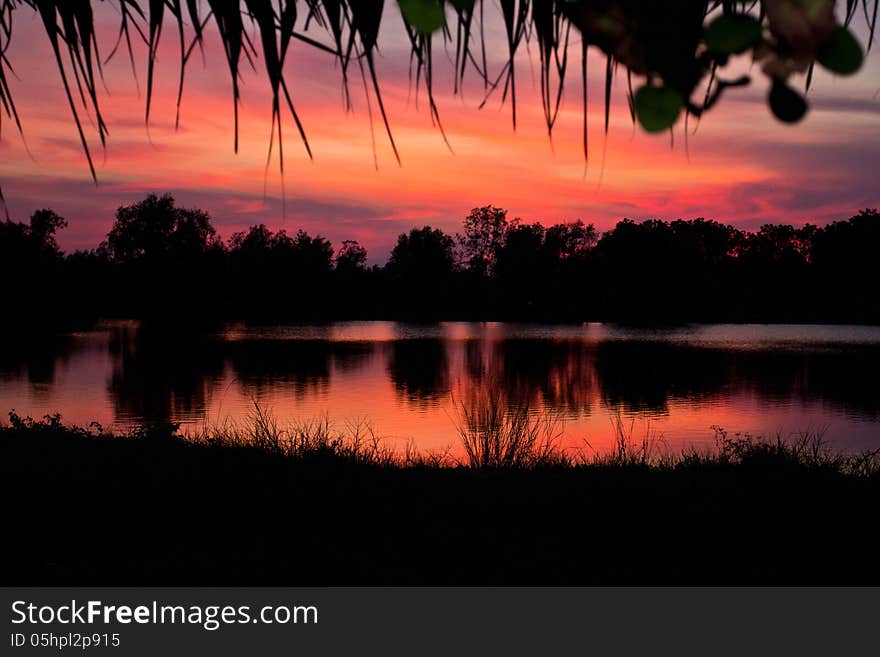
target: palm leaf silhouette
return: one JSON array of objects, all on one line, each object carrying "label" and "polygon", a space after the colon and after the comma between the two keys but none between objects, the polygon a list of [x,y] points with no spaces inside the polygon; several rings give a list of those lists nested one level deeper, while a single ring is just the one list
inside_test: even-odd
[{"label": "palm leaf silhouette", "polygon": [[[767,62],[767,57],[798,61],[807,72],[807,89],[817,60],[838,74],[858,69],[861,45],[848,37],[832,40],[835,0],[811,2],[814,35],[807,44],[788,41],[777,8],[786,3],[796,10],[801,5],[790,0],[657,0],[499,0],[500,13],[488,17],[483,0],[407,0],[404,25],[409,41],[417,88],[424,84],[432,120],[446,140],[436,101],[433,48],[437,38],[453,46],[453,92],[459,92],[468,68],[482,81],[487,100],[499,88],[502,101],[510,100],[512,124],[517,124],[517,84],[515,60],[523,45],[536,40],[540,67],[540,97],[548,135],[553,132],[569,70],[569,48],[580,46],[584,159],[588,158],[587,120],[587,52],[591,47],[605,54],[604,128],[609,129],[614,72],[622,67],[627,75],[627,96],[631,119],[649,129],[666,128],[678,117],[678,104],[686,116],[699,117],[716,103],[726,88],[747,83],[749,79],[724,80],[720,72],[730,53],[706,48],[704,23],[719,18],[750,16],[761,23],[760,43],[747,44],[765,61],[765,73],[782,85],[791,73]],[[93,124],[102,147],[109,133],[101,112],[98,86],[103,64],[125,47],[137,85],[136,42],[144,43],[147,51],[144,119],[149,124],[156,71],[156,56],[168,16],[174,25],[180,58],[175,125],[179,125],[187,64],[212,22],[222,43],[232,89],[234,134],[233,151],[238,152],[241,65],[262,58],[272,96],[272,129],[269,152],[278,138],[279,166],[283,170],[281,105],[286,106],[309,156],[313,155],[284,70],[293,41],[330,53],[337,59],[345,108],[351,107],[349,77],[351,60],[355,58],[369,95],[374,96],[394,157],[400,162],[376,67],[385,1],[375,0],[113,0],[120,20],[115,42],[104,60],[100,57],[94,10],[98,0],[0,0],[0,137],[4,116],[23,134],[23,122],[14,102],[8,49],[17,13],[30,10],[38,15],[50,45],[91,176],[98,181],[83,118]],[[863,21],[868,35],[865,51],[872,47],[880,0],[844,0],[841,10],[843,22],[833,34],[838,35],[857,19]],[[499,20],[507,46],[506,59],[497,73],[488,71],[485,21]],[[429,34],[420,28],[419,11],[435,11],[438,7],[453,18]],[[755,25],[742,19],[720,23],[715,32],[724,38],[735,39],[734,25]],[[632,87],[633,74],[644,79],[647,87],[663,90],[659,93],[641,93]],[[252,43],[245,21],[253,23],[260,44]],[[814,16],[832,17],[832,25],[823,25]],[[774,107],[770,106],[779,117],[787,116],[785,107]],[[701,100],[692,99],[699,88]]]}]

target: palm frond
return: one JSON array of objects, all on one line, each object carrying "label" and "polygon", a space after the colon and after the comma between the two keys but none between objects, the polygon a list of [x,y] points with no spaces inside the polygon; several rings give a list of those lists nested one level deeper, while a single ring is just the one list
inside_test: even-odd
[{"label": "palm frond", "polygon": [[[798,94],[785,83],[789,76],[806,71],[808,89],[816,62],[837,73],[853,73],[873,43],[880,0],[845,0],[840,9],[842,25],[835,25],[836,0],[818,0],[804,16],[811,31],[808,39],[793,40],[778,9],[785,4],[789,13],[803,10],[793,0],[499,0],[500,13],[488,17],[483,0],[405,0],[404,23],[418,87],[425,86],[431,118],[445,140],[437,101],[432,46],[437,38],[453,45],[453,92],[458,94],[469,69],[482,81],[486,100],[499,89],[502,102],[510,101],[512,125],[517,125],[516,59],[523,44],[536,39],[540,65],[540,99],[548,134],[552,137],[569,71],[569,48],[580,46],[584,159],[588,158],[587,121],[587,50],[599,50],[604,57],[604,129],[609,130],[614,74],[621,66],[626,71],[628,108],[633,119],[649,130],[667,130],[682,112],[698,117],[714,105],[724,89],[748,83],[748,79],[724,80],[720,73],[732,54],[750,51],[776,86],[788,90],[776,98],[798,98]],[[101,59],[95,23],[96,0],[0,0],[0,137],[4,115],[22,133],[22,121],[14,101],[8,50],[16,13],[29,10],[37,13],[48,38],[90,173],[97,180],[83,119],[93,124],[102,147],[109,132],[101,111],[99,87],[103,64],[125,46],[136,85],[138,78],[134,40],[146,44],[145,122],[149,123],[156,73],[156,57],[166,21],[173,23],[180,59],[175,125],[179,125],[188,61],[197,47],[203,52],[203,40],[212,20],[222,43],[232,86],[234,151],[238,152],[241,63],[255,67],[255,59],[262,58],[272,96],[272,142],[278,138],[279,164],[283,171],[281,105],[288,109],[308,155],[312,154],[303,124],[293,102],[292,80],[284,68],[294,42],[331,54],[338,63],[345,108],[351,108],[349,65],[354,57],[376,104],[395,158],[400,161],[376,66],[382,22],[387,15],[384,0],[137,0],[112,0],[119,14],[119,28],[106,58]],[[507,55],[498,72],[489,71],[485,25],[494,19],[503,29]],[[846,26],[862,20],[868,41],[863,49]],[[424,11],[436,18],[438,9],[455,20],[436,26],[420,19]],[[740,29],[751,29],[754,38],[739,45]],[[260,45],[252,43],[245,22],[254,24]],[[771,109],[783,120],[793,114],[778,106]],[[714,41],[710,39],[706,26],[715,24]],[[643,80],[643,86],[634,90],[633,77]],[[663,93],[639,93],[646,87]]]}]

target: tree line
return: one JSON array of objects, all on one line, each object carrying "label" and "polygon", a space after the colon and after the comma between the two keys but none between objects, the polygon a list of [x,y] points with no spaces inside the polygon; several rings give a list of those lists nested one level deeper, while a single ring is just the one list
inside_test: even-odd
[{"label": "tree line", "polygon": [[604,234],[580,220],[548,226],[508,218],[507,212],[492,205],[474,209],[464,218],[461,231],[453,235],[428,225],[400,234],[385,265],[368,265],[366,248],[351,239],[335,248],[326,238],[300,230],[293,234],[258,224],[221,241],[207,212],[178,207],[171,196],[151,195],[139,202],[119,208],[105,240],[96,249],[63,253],[55,237],[68,223],[49,208],[36,211],[28,223],[0,222],[0,264],[7,310],[12,318],[180,317],[318,320],[324,319],[491,320],[668,322],[697,321],[814,321],[880,322],[876,259],[880,245],[880,213],[871,209],[825,226],[770,224],[752,232],[706,219],[636,222],[625,218]]}]

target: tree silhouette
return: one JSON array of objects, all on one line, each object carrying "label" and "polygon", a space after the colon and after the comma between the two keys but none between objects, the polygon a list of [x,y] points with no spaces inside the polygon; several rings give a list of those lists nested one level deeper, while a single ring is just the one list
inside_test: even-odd
[{"label": "tree silhouette", "polygon": [[415,319],[439,318],[453,305],[454,243],[452,238],[439,229],[426,226],[399,235],[386,266],[392,307],[395,313]]},{"label": "tree silhouette", "polygon": [[325,276],[329,274],[333,267],[333,251],[332,244],[320,235],[313,237],[300,229],[290,243],[293,260],[296,264],[298,273],[304,276],[314,275]]},{"label": "tree silhouette", "polygon": [[114,224],[107,236],[107,242],[113,258],[120,262],[139,261],[153,262],[184,259],[203,255],[215,242],[216,232],[207,213],[201,210],[177,208],[172,196],[166,194],[161,197],[151,194],[141,202],[118,208]]},{"label": "tree silhouette", "polygon": [[0,273],[5,311],[20,318],[26,324],[32,322],[40,323],[45,316],[57,312],[60,302],[65,296],[62,286],[64,263],[63,254],[59,251],[55,236],[57,231],[66,227],[67,221],[48,208],[34,212],[28,224],[8,220],[0,221]]},{"label": "tree silhouette", "polygon": [[275,246],[276,242],[274,233],[264,224],[253,225],[247,232],[237,232],[232,235],[229,240],[229,247],[230,251],[237,252],[240,258],[263,259]]},{"label": "tree silhouette", "polygon": [[[479,243],[486,267],[465,267],[456,260],[456,239],[438,228],[426,226],[400,234],[385,266],[365,267],[366,249],[349,239],[335,252],[329,240],[300,230],[292,235],[260,224],[232,235],[225,245],[218,240],[205,212],[175,208],[172,198],[153,196],[121,209],[103,247],[66,255],[58,250],[54,235],[66,222],[48,209],[35,212],[30,224],[0,221],[0,280],[17,285],[7,297],[21,304],[28,317],[173,316],[189,313],[204,319],[237,317],[310,320],[351,319],[601,321],[670,322],[715,321],[880,322],[880,292],[875,284],[875,260],[880,248],[880,213],[871,209],[827,226],[770,224],[749,232],[708,219],[623,221],[599,236],[594,226],[578,221],[549,225],[506,220],[504,210],[469,214],[466,225],[477,238],[488,234],[491,240]],[[489,217],[483,226],[503,228],[503,236],[473,229],[476,218]]]},{"label": "tree silhouette", "polygon": [[596,245],[599,235],[593,224],[585,225],[583,221],[579,220],[575,222],[556,224],[546,229],[544,241],[544,247],[548,250],[550,257],[562,260],[581,257]]},{"label": "tree silhouette", "polygon": [[55,237],[56,233],[67,226],[67,221],[50,209],[42,209],[33,213],[28,224],[19,223],[6,220],[0,223],[0,260],[11,273],[18,266],[29,268],[58,260],[61,256]]},{"label": "tree silhouette", "polygon": [[367,250],[354,240],[344,240],[334,259],[336,271],[340,273],[349,276],[361,273],[365,270],[367,259]]},{"label": "tree silhouette", "polygon": [[464,232],[457,236],[462,255],[461,259],[464,265],[474,273],[480,276],[487,275],[492,269],[497,253],[504,242],[508,224],[506,211],[490,205],[478,208],[474,208],[464,220]]},{"label": "tree silhouette", "polygon": [[58,248],[55,236],[58,231],[68,226],[67,220],[60,216],[50,209],[43,209],[34,212],[30,219],[30,234],[33,239],[37,241],[41,250],[57,253]]},{"label": "tree silhouette", "polygon": [[432,281],[450,276],[453,268],[453,239],[438,229],[425,226],[400,235],[391,253],[388,264],[388,268],[392,275],[401,280]]}]

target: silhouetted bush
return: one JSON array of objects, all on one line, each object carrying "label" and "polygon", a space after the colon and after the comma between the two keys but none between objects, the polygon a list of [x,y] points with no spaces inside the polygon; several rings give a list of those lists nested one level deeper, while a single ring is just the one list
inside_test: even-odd
[{"label": "silhouetted bush", "polygon": [[[874,518],[880,495],[877,453],[845,457],[828,452],[816,435],[789,442],[719,434],[718,450],[663,459],[652,456],[649,445],[621,430],[621,442],[613,453],[595,458],[502,459],[469,467],[448,456],[391,450],[363,423],[337,427],[325,418],[283,427],[258,408],[246,425],[220,427],[186,439],[171,425],[147,428],[128,435],[112,435],[99,427],[72,430],[54,416],[42,422],[11,415],[11,426],[0,425],[0,493],[9,503],[5,520],[18,532],[7,542],[0,568],[6,583],[36,585],[128,583],[142,585],[340,585],[729,584],[866,585],[878,582]],[[525,420],[508,424],[527,429]]]}]

